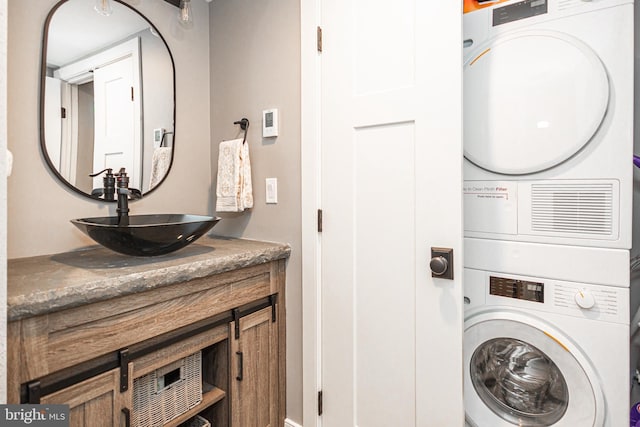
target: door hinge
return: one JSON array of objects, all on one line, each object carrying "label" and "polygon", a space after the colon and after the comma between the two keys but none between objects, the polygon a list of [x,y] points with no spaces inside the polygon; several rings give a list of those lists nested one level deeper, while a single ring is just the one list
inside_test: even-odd
[{"label": "door hinge", "polygon": [[323,393],[321,389],[318,393],[318,414],[320,417],[323,413]]},{"label": "door hinge", "polygon": [[317,230],[318,232],[322,232],[323,230],[323,213],[322,209],[318,209],[317,212]]},{"label": "door hinge", "polygon": [[323,44],[322,37],[322,29],[319,25],[317,28],[317,50],[318,52],[322,52],[323,49],[322,44]]},{"label": "door hinge", "polygon": [[65,107],[61,107],[61,118],[64,119],[67,117],[66,110],[66,108]]}]

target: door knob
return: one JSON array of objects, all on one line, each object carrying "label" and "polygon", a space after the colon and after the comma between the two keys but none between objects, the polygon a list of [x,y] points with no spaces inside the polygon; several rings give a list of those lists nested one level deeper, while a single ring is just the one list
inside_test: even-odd
[{"label": "door knob", "polygon": [[432,277],[453,280],[453,249],[449,248],[443,248],[431,247],[431,258],[429,265],[432,275]]},{"label": "door knob", "polygon": [[437,256],[432,258],[429,265],[431,270],[433,274],[437,276],[441,276],[446,273],[448,267],[448,263],[447,259],[442,256]]}]

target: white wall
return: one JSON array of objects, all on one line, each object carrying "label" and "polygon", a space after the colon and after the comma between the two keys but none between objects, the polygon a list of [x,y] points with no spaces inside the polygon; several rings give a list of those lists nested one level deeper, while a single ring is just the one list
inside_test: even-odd
[{"label": "white wall", "polygon": [[[7,146],[6,131],[7,124],[6,115],[7,110],[6,99],[6,94],[7,80],[6,82],[7,54],[6,50],[7,42],[6,38],[7,20],[7,0],[0,0],[0,378],[7,378],[6,373],[6,297],[7,268],[6,261],[7,257],[6,248],[6,225],[7,189],[5,175],[6,177],[6,157],[5,155]],[[6,403],[6,381],[0,381],[0,404]]]},{"label": "white wall", "polygon": [[[250,149],[255,206],[249,213],[218,215],[224,218],[213,231],[227,235],[291,243],[292,251],[287,267],[286,301],[287,313],[287,417],[296,423],[302,421],[302,329],[301,202],[300,77],[300,0],[225,0],[212,2],[210,11],[211,31],[211,126],[213,182],[215,186],[219,141],[239,136],[239,128],[232,123],[246,116],[251,122],[247,139]],[[275,139],[263,139],[261,135],[261,110],[278,107],[280,116],[279,136]],[[265,180],[268,176],[278,178],[278,204],[265,204]]]},{"label": "white wall", "polygon": [[[38,117],[41,43],[44,23],[48,12],[58,0],[10,0],[8,7],[8,144],[15,156],[14,172],[8,184],[8,257],[14,258],[61,252],[95,244],[68,221],[74,218],[115,214],[115,206],[85,198],[68,189],[49,172],[39,148]],[[166,40],[173,55],[176,67],[176,151],[171,173],[161,187],[142,200],[130,204],[131,214],[158,213],[177,213],[208,214],[210,209],[211,169],[210,156],[209,31],[207,2],[192,1],[195,19],[194,27],[186,32],[177,23],[177,8],[163,1],[140,1],[135,7],[156,25]]]}]

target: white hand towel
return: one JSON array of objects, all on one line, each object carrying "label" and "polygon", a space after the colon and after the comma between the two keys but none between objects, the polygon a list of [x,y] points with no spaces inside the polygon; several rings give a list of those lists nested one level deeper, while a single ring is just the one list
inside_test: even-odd
[{"label": "white hand towel", "polygon": [[164,177],[167,173],[171,163],[172,155],[172,147],[159,147],[154,150],[152,158],[151,172],[149,188],[150,190],[154,188]]},{"label": "white hand towel", "polygon": [[216,193],[216,211],[221,212],[241,212],[249,208],[253,207],[253,200],[251,178],[251,171],[248,147],[248,143],[243,144],[243,139],[238,139],[234,140],[221,142],[219,146],[218,173]]}]

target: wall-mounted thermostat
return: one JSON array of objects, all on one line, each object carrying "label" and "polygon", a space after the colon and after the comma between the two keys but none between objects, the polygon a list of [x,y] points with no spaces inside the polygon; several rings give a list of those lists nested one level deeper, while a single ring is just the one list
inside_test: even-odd
[{"label": "wall-mounted thermostat", "polygon": [[278,136],[278,109],[269,109],[263,111],[263,137],[274,137]]}]

